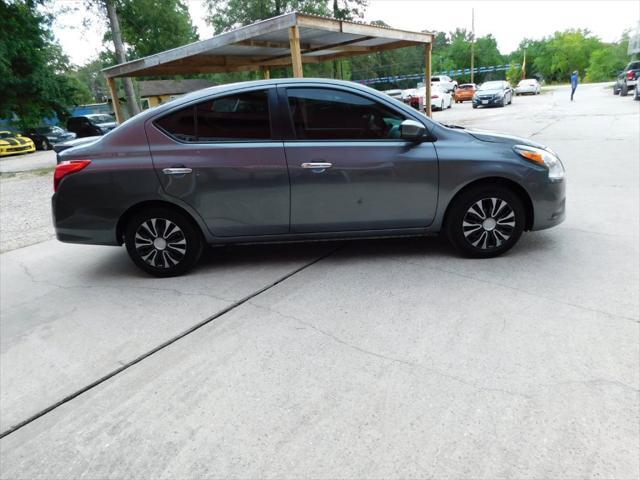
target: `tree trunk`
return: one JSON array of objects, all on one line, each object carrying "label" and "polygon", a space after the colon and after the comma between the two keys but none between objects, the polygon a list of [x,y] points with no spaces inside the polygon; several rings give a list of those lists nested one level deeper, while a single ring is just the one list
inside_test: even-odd
[{"label": "tree trunk", "polygon": [[[116,11],[114,0],[104,0],[111,29],[114,44],[116,59],[118,63],[122,63],[126,62],[126,57],[120,29],[119,21]],[[137,102],[132,80],[130,77],[123,78],[124,84],[125,96],[127,100],[129,115],[133,116],[141,112]]]}]

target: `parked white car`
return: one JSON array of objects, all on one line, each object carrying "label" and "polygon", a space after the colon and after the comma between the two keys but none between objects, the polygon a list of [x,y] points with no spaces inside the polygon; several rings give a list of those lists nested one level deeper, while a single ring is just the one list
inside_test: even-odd
[{"label": "parked white car", "polygon": [[441,86],[436,85],[432,85],[431,90],[431,106],[432,110],[443,110],[452,107],[452,96],[449,92],[444,90]]},{"label": "parked white car", "polygon": [[386,90],[382,92],[398,100],[402,100],[403,96],[403,90],[399,89],[392,89],[390,90]]},{"label": "parked white car", "polygon": [[453,92],[458,85],[457,81],[451,79],[449,76],[442,75],[440,76],[431,76],[431,84],[440,86],[444,90],[449,93]]},{"label": "parked white car", "polygon": [[531,94],[535,95],[540,94],[541,88],[539,82],[535,79],[522,79],[518,84],[515,89],[515,95],[527,94]]}]

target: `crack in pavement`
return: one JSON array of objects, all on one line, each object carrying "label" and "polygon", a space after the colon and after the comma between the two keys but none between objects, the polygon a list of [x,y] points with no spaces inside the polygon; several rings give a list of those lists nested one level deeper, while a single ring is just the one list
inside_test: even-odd
[{"label": "crack in pavement", "polygon": [[[82,388],[68,395],[55,403],[0,433],[0,439],[13,433],[74,399],[98,386],[171,345],[242,305],[261,294],[337,252],[345,244],[341,243],[334,248],[323,254],[311,261],[302,265],[263,287],[233,303],[209,317],[197,323],[183,332],[162,343],[121,366]],[[34,278],[28,268],[25,271],[30,278]]]},{"label": "crack in pavement", "polygon": [[[49,286],[55,288],[66,290],[81,289],[102,289],[100,288],[121,290],[124,289],[134,289],[152,291],[174,293],[179,296],[202,296],[226,302],[236,301],[234,300],[206,293],[196,293],[184,292],[174,288],[168,288],[152,287],[132,285],[119,286],[111,285],[61,285],[51,281],[35,279],[35,276],[24,263],[18,261],[18,264],[30,281],[36,284]],[[19,306],[27,301],[16,305]],[[27,302],[30,302],[34,299],[32,299]]]},{"label": "crack in pavement", "polygon": [[635,318],[609,312],[568,302],[558,299],[539,294],[535,294],[529,291],[516,287],[460,273],[437,267],[429,266],[405,260],[391,260],[399,263],[411,265],[456,276],[470,280],[477,281],[483,283],[508,289],[536,298],[550,301],[593,313],[597,313],[611,317],[618,318],[630,321],[634,323],[640,323],[640,320]]},{"label": "crack in pavement", "polygon": [[333,340],[338,343],[363,354],[387,361],[422,370],[454,381],[482,391],[495,392],[528,399],[533,399],[532,395],[520,392],[483,386],[466,380],[465,379],[419,363],[416,363],[382,354],[366,349],[342,339],[306,321],[292,315],[286,314],[270,307],[265,306],[249,301],[248,304],[261,309],[269,311],[284,318],[290,319],[308,327],[317,332]]},{"label": "crack in pavement", "polygon": [[[257,308],[271,312],[283,318],[292,320],[313,330],[322,335],[327,337],[340,344],[365,355],[372,356],[379,359],[415,368],[446,378],[481,391],[502,393],[512,396],[521,397],[529,400],[533,399],[536,395],[535,393],[525,393],[517,391],[491,387],[487,387],[455,375],[452,375],[432,367],[379,353],[361,347],[345,340],[312,324],[293,315],[286,314],[276,309],[248,301],[247,303]],[[570,380],[548,384],[538,384],[537,386],[541,388],[554,388],[566,385],[584,385],[588,386],[611,385],[630,390],[635,393],[640,392],[640,390],[632,386],[618,380],[613,380],[598,378],[587,380]]]}]

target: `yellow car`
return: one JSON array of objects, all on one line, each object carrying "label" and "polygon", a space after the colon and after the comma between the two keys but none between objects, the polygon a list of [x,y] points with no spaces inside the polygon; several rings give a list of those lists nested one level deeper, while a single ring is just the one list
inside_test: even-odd
[{"label": "yellow car", "polygon": [[20,134],[15,134],[8,131],[0,131],[0,157],[10,155],[35,152],[36,148],[34,143],[30,138],[21,136]]}]

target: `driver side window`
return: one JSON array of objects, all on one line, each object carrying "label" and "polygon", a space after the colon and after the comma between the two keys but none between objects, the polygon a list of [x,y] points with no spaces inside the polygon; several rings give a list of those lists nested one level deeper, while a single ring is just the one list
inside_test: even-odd
[{"label": "driver side window", "polygon": [[366,97],[340,90],[321,88],[287,88],[288,102],[297,140],[375,140],[400,139],[400,124],[406,117],[373,100]]}]

